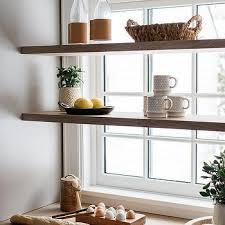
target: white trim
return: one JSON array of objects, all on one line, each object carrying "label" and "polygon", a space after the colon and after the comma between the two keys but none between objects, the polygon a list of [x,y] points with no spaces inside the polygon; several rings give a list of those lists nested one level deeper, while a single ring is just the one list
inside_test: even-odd
[{"label": "white trim", "polygon": [[[138,135],[130,134],[132,135],[126,134],[104,133],[102,129],[98,129],[97,140],[98,145],[97,158],[98,163],[96,169],[97,172],[96,177],[96,184],[101,185],[108,185],[123,188],[129,188],[139,190],[152,191],[156,192],[156,191],[164,193],[165,192],[176,195],[181,195],[192,196],[200,198],[199,193],[202,186],[198,184],[195,184],[197,179],[196,174],[197,169],[196,167],[197,163],[196,152],[196,144],[202,143],[207,144],[224,144],[224,141],[207,140],[197,139],[197,135],[196,131],[192,131],[190,138],[186,138],[164,137],[148,135],[146,129],[143,129],[143,134]],[[144,165],[146,165],[148,157],[147,140],[161,140],[168,141],[185,142],[191,144],[191,164],[191,183],[186,183],[170,181],[165,181],[153,179],[148,179],[148,172],[145,167],[143,177],[132,177],[119,175],[107,174],[104,173],[104,147],[103,142],[105,137],[114,137],[131,138],[135,138],[143,140],[144,161]],[[192,109],[195,114],[196,112],[196,102],[198,97],[206,98],[215,97],[224,97],[224,94],[206,93],[196,93],[196,74],[197,70],[195,66],[196,58],[196,54],[192,52],[192,66],[193,64],[192,73],[192,91],[195,93],[176,93],[179,95],[186,96],[192,98]],[[103,96],[142,96],[148,92],[146,85],[146,79],[144,79],[144,91],[142,92],[131,93],[127,92],[103,92]],[[193,4],[192,10],[192,14],[195,16],[197,7]],[[157,6],[162,6],[166,1],[157,1]],[[117,4],[119,10],[123,5],[123,4]],[[98,74],[99,76],[104,77],[100,70]],[[178,1],[169,1],[173,3],[177,5]],[[136,7],[139,7],[141,2],[137,2]],[[144,67],[144,75],[146,71],[146,64]],[[95,64],[101,69],[102,65]],[[98,79],[98,83],[102,83],[102,80]],[[146,21],[146,9],[144,15]],[[146,62],[146,56],[143,56],[145,60],[143,61]],[[128,7],[129,3],[124,4]],[[151,4],[155,2],[156,1],[151,1]],[[148,6],[145,4],[144,9]],[[198,1],[199,3],[202,1]]]},{"label": "white trim", "polygon": [[223,2],[223,0],[110,0],[111,5],[116,4],[126,3],[126,4],[130,3],[137,4],[145,2],[145,4],[149,4],[148,3],[153,5],[157,4],[158,5],[162,5],[164,6],[166,4],[174,5],[178,5],[179,3],[186,4],[195,4],[218,3]]},{"label": "white trim", "polygon": [[[147,179],[144,177],[136,177],[119,175],[102,173],[97,171],[97,185],[108,186],[116,187],[125,189],[126,188],[133,190],[137,190],[149,192],[162,193],[166,193],[171,195],[182,196],[193,197],[201,199],[200,198],[199,191],[201,190],[202,186],[197,184],[188,183],[163,180],[155,179]],[[195,193],[195,195],[192,194]]]},{"label": "white trim", "polygon": [[[80,159],[82,155],[82,153],[81,149],[83,148],[82,143],[82,139],[81,133],[82,127],[81,125],[67,124],[63,124],[63,168],[64,176],[70,174],[74,174],[79,177],[81,177],[82,172],[81,167],[82,169],[81,161]],[[61,1],[61,8],[62,16],[61,20],[62,28],[62,42],[63,44],[67,43],[67,26],[69,18],[69,14],[72,3],[73,0],[69,0],[65,1]],[[63,57],[62,60],[62,66],[67,66],[77,64],[75,65],[81,66],[82,62],[81,57]]]},{"label": "white trim", "polygon": [[77,150],[80,149],[81,145],[80,138],[80,129],[79,125],[67,124],[63,124],[63,166],[64,176],[65,176],[72,173],[79,177],[81,172],[80,169],[80,160],[78,160],[80,157],[80,151]]},{"label": "white trim", "polygon": [[213,206],[211,201],[200,200],[192,198],[182,197],[176,197],[163,194],[148,193],[139,191],[130,190],[126,189],[127,190],[121,189],[108,187],[98,186],[91,186],[85,188],[82,192],[82,198],[84,203],[96,204],[102,201],[109,206],[116,206],[122,203],[127,208],[131,208],[138,211],[169,216],[179,217],[188,219],[192,219],[198,217],[207,216],[212,215],[213,210]]},{"label": "white trim", "polygon": [[[173,95],[178,96],[182,95],[182,96],[198,98],[225,98],[225,94],[209,93],[173,93]],[[110,96],[142,96],[147,93],[139,92],[104,92],[101,94],[105,95]],[[152,93],[150,92],[150,94],[154,94]],[[147,94],[149,94],[148,92]]]},{"label": "white trim", "polygon": [[[70,174],[74,174],[79,177],[81,177],[82,173],[81,157],[83,152],[82,150],[83,148],[82,129],[82,125],[67,124],[63,124],[63,166],[64,176]],[[63,60],[63,66],[67,66],[75,64],[79,66],[81,65],[81,60],[77,57],[64,57]]]},{"label": "white trim", "polygon": [[[95,185],[103,176],[96,178],[96,171],[103,171],[103,162],[96,163],[96,157],[99,157],[99,151],[96,150],[97,146],[103,146],[97,142],[102,141],[99,137],[102,133],[102,127],[71,125],[64,124],[64,147],[64,168],[65,174],[74,173],[81,178],[85,189],[83,193],[83,200],[92,203],[103,201],[116,204],[122,201],[126,204],[135,209],[165,215],[176,216],[189,218],[206,215],[210,212],[209,208],[198,205],[197,206],[186,203],[188,201],[193,203],[193,199],[183,198],[179,197],[180,203],[176,202],[174,203],[172,198],[168,195],[162,194],[156,196],[164,197],[160,201],[155,198],[156,194],[153,194],[141,192],[129,191],[130,197],[127,193],[128,191],[109,188],[102,190],[89,188],[90,185]],[[103,67],[96,67],[96,65],[102,64],[102,57],[92,57],[93,60],[86,62],[86,58],[76,57],[67,58],[63,57],[64,65],[68,65],[72,62],[76,62],[79,65],[83,65],[83,61],[91,66],[86,76],[88,85],[88,90],[85,94],[90,94],[91,96],[116,95],[137,95],[142,97],[143,93],[104,93],[102,86],[98,87],[102,82],[98,82],[101,71],[96,70]],[[113,10],[124,9],[130,8],[131,9],[152,7],[171,6],[171,4],[180,5],[186,5],[195,2],[201,3],[209,2],[200,0],[198,1],[185,0],[177,1],[172,0],[158,1],[143,1],[123,3],[112,4]],[[144,189],[148,190],[149,190],[148,185],[151,185],[153,191],[159,191],[159,185],[164,186],[165,182],[170,188],[174,188],[174,182],[155,180],[151,179],[151,183],[146,183]],[[67,19],[68,13],[65,13],[67,9],[63,7],[63,2],[65,5],[67,1],[62,1],[62,9],[63,39],[63,43],[67,43]],[[112,178],[114,178],[116,186],[127,187],[127,185],[122,184],[125,177],[117,175],[113,176],[108,176],[104,174],[105,181],[101,183],[106,185],[110,184]],[[198,193],[200,186],[196,185],[191,189],[189,184],[181,184],[180,190],[176,191],[172,194],[184,194],[189,195],[192,190]],[[197,97],[224,97],[225,95],[209,94],[186,94],[194,99]],[[131,177],[127,179],[130,181],[130,188],[132,188],[139,178],[134,178]],[[144,143],[146,144],[149,137],[146,132],[145,128],[143,133],[145,138]],[[152,137],[150,138],[161,139],[174,139],[167,137]],[[144,179],[147,179],[147,170],[144,174]],[[137,184],[141,187],[138,189],[143,189],[141,183]],[[211,0],[210,3],[218,1]],[[147,155],[145,147],[145,158]],[[101,91],[96,93],[96,89]],[[114,135],[112,134],[104,134],[107,135]],[[225,1],[219,1],[224,3]],[[145,86],[145,92],[147,91]],[[193,140],[195,137],[193,134]]]},{"label": "white trim", "polygon": [[119,10],[130,10],[134,9],[153,8],[167,7],[178,6],[182,6],[193,5],[204,4],[223,3],[225,3],[225,1],[223,0],[147,0],[143,1],[139,0],[138,1],[118,0],[113,0],[111,6],[112,4],[112,10],[116,11]]},{"label": "white trim", "polygon": [[[189,137],[182,137],[168,136],[152,135],[148,135],[146,134],[145,136],[146,140],[157,140],[177,142],[192,142],[195,144],[210,144],[225,145],[225,140],[201,139],[196,138],[191,136]],[[104,133],[102,132],[101,136],[108,137],[119,137],[137,139],[143,139],[143,134],[130,134],[116,133],[112,133],[108,132]]]}]

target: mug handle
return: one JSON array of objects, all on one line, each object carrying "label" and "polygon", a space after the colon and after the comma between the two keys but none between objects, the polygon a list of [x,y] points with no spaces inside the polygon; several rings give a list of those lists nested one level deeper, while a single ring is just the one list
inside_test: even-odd
[{"label": "mug handle", "polygon": [[170,86],[170,88],[175,88],[177,84],[177,79],[176,78],[171,76],[170,79],[170,80],[174,80],[174,85]]},{"label": "mug handle", "polygon": [[164,100],[164,101],[169,103],[167,108],[166,104],[165,107],[164,109],[166,110],[170,110],[172,108],[173,104],[172,100],[168,98],[167,98],[165,99]]},{"label": "mug handle", "polygon": [[185,106],[187,107],[183,106],[183,109],[188,109],[190,106],[190,100],[186,98],[183,98],[183,100],[187,102],[187,106]]}]

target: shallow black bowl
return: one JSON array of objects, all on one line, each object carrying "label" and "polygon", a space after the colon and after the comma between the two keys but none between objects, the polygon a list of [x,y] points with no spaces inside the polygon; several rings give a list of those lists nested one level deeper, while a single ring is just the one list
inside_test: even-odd
[{"label": "shallow black bowl", "polygon": [[111,113],[114,109],[114,107],[112,106],[106,106],[102,108],[98,108],[84,109],[80,109],[72,107],[70,107],[63,103],[58,103],[60,107],[64,108],[67,113],[67,114],[74,115],[105,115]]}]

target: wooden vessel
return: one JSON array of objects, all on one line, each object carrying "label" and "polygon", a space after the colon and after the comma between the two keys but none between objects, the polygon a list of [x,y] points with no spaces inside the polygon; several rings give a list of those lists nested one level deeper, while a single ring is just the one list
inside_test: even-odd
[{"label": "wooden vessel", "polygon": [[208,217],[203,217],[196,219],[192,220],[185,224],[186,225],[206,225],[213,224],[212,221],[212,217],[210,216]]}]

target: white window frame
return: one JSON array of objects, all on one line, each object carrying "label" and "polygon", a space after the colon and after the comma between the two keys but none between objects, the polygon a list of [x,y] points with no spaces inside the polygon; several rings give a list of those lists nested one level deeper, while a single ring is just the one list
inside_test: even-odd
[{"label": "white window frame", "polygon": [[[63,149],[64,175],[72,173],[80,177],[83,183],[83,187],[89,197],[86,197],[86,201],[94,203],[94,200],[99,198],[93,193],[93,196],[96,196],[95,198],[90,198],[92,191],[87,191],[89,187],[98,185],[96,173],[97,174],[96,164],[97,165],[96,157],[97,153],[96,149],[98,137],[101,133],[100,129],[95,126],[64,124],[63,129],[64,133],[63,138]],[[138,0],[134,1],[122,0],[111,0],[113,10],[122,10],[142,8],[147,7],[147,8],[156,7],[174,6],[193,4],[206,3],[224,3],[224,0],[154,0],[142,1]],[[96,70],[101,67],[101,57],[98,56],[94,57],[92,55],[92,60],[87,59],[83,60],[83,57],[63,57],[63,65],[68,65],[72,63],[76,63],[79,65],[87,66],[87,72],[85,75],[89,83],[89,90],[87,93],[98,96],[102,93],[96,93],[96,84],[99,84],[99,73],[102,72]],[[67,44],[67,28],[69,11],[73,0],[67,0],[62,2],[62,36],[63,44]],[[199,211],[195,213],[191,212],[187,215],[186,213],[182,214],[187,218],[192,218],[195,216],[206,215],[211,211],[203,207],[208,203],[200,204],[197,208]],[[177,214],[172,210],[165,212],[160,211],[158,202],[158,207],[154,213],[158,213],[175,216]],[[188,196],[190,194],[187,185],[183,188]],[[176,211],[180,213],[179,209],[183,208],[179,206]],[[196,187],[196,193],[200,188]],[[130,182],[135,182],[131,178]],[[158,191],[158,190],[155,185],[155,190]],[[166,184],[164,180],[162,184]],[[152,212],[149,208],[148,212]],[[184,206],[184,211],[187,210]],[[139,206],[139,210],[142,210]],[[102,81],[100,81],[101,85]],[[184,204],[183,200],[182,204]]]},{"label": "white window frame", "polygon": [[[96,130],[97,138],[96,144],[97,144],[98,151],[96,151],[97,156],[94,164],[97,166],[95,171],[97,175],[93,174],[92,176],[96,176],[96,180],[95,179],[97,185],[110,186],[122,188],[127,188],[145,191],[166,193],[174,195],[178,195],[192,197],[200,198],[199,193],[203,185],[196,184],[197,177],[196,170],[197,170],[196,166],[197,144],[225,144],[225,141],[204,140],[200,140],[196,138],[197,136],[196,131],[192,131],[191,138],[160,137],[158,136],[148,136],[146,131],[143,132],[144,136],[135,135],[117,134],[108,134],[104,133],[104,129],[102,127],[98,126]],[[101,137],[119,137],[128,138],[130,137],[144,140],[144,145],[147,146],[147,140],[163,140],[170,141],[187,142],[192,145],[192,162],[191,183],[169,181],[156,179],[152,179],[148,178],[148,173],[144,162],[144,169],[145,173],[144,177],[137,177],[107,174],[104,173],[104,138]],[[197,98],[202,97],[225,97],[225,94],[207,94],[189,93],[191,94],[183,93],[178,93],[178,95],[184,95],[191,98],[192,106],[192,113],[196,116],[196,106]],[[101,91],[97,96],[141,96],[147,93],[147,83],[144,79],[144,93],[137,93],[103,92],[101,87]],[[197,59],[197,53],[192,53],[192,91],[196,89],[196,77],[197,73],[196,69]],[[114,11],[124,11],[124,5],[128,5],[128,3],[121,3],[114,6]],[[104,68],[103,59],[99,60],[99,64],[94,65],[98,68]],[[144,55],[144,69],[147,70],[147,64],[148,56]],[[99,70],[98,74],[98,78],[104,78],[104,72]],[[147,147],[144,147],[144,157],[148,159],[148,153]],[[193,9],[193,15],[196,15],[197,4],[194,4]],[[144,17],[147,21],[147,14],[144,8]],[[96,81],[103,86],[102,79]],[[177,6],[186,6],[186,5],[180,4]],[[136,8],[131,9],[139,9],[136,4]]]}]

